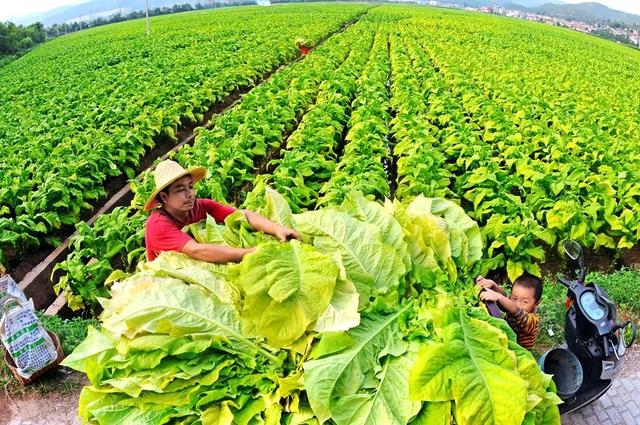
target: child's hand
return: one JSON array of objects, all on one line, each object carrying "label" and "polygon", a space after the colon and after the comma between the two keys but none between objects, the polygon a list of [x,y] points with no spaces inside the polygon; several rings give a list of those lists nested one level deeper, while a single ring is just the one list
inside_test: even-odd
[{"label": "child's hand", "polygon": [[484,301],[492,301],[496,302],[500,301],[503,296],[503,295],[491,289],[485,288],[479,295],[481,300]]},{"label": "child's hand", "polygon": [[484,289],[493,290],[497,285],[497,283],[480,275],[476,279],[476,285]]}]

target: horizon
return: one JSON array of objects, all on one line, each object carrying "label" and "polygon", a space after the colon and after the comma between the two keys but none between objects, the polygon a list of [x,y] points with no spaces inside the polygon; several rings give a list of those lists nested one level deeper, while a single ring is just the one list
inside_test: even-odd
[{"label": "horizon", "polygon": [[633,4],[627,0],[601,0],[595,1],[573,0],[560,0],[564,3],[570,4],[589,3],[599,3],[608,7],[611,9],[628,13],[638,15],[640,16],[640,2],[636,2]]},{"label": "horizon", "polygon": [[[92,0],[33,0],[23,3],[11,3],[0,10],[0,21],[5,22],[15,20],[23,20],[31,16],[43,14],[62,7],[70,6],[74,6],[90,2]],[[595,1],[573,0],[561,0],[564,4],[599,3],[611,9],[640,16],[640,2],[636,2],[635,5],[630,2],[623,0],[603,0]],[[149,7],[154,8],[154,0],[149,0]],[[113,0],[116,9],[120,0]],[[38,21],[38,18],[34,20],[24,25],[29,25]],[[180,4],[180,0],[175,0],[176,4]],[[458,0],[463,2],[465,0]]]}]

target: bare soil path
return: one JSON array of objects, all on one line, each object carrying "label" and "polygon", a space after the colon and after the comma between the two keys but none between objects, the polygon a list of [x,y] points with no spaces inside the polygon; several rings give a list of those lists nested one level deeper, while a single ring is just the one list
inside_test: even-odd
[{"label": "bare soil path", "polygon": [[85,375],[62,368],[44,377],[39,381],[31,386],[23,387],[14,382],[8,382],[4,389],[0,387],[0,425],[78,425],[82,423],[78,415],[78,402],[81,388],[89,383]]}]

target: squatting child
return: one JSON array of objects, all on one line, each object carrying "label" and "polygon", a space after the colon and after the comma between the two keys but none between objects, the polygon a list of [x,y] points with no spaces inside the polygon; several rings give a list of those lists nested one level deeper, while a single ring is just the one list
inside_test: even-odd
[{"label": "squatting child", "polygon": [[502,310],[506,312],[506,320],[517,336],[517,343],[528,350],[532,348],[540,330],[541,323],[539,315],[535,313],[537,307],[541,299],[543,287],[542,282],[539,278],[525,273],[514,281],[510,296],[507,296],[503,288],[494,281],[479,275],[476,279],[476,285],[484,289],[480,294],[480,298],[484,301],[494,301],[498,303]]}]

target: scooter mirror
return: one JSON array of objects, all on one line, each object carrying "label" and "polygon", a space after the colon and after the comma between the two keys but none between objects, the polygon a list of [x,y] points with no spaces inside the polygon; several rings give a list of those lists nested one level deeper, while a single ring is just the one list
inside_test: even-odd
[{"label": "scooter mirror", "polygon": [[622,330],[622,335],[624,343],[625,348],[629,348],[634,342],[636,337],[637,331],[637,325],[633,322],[629,322]]},{"label": "scooter mirror", "polygon": [[582,256],[582,247],[577,241],[573,240],[566,240],[562,242],[563,248],[565,253],[571,260],[576,261]]}]

